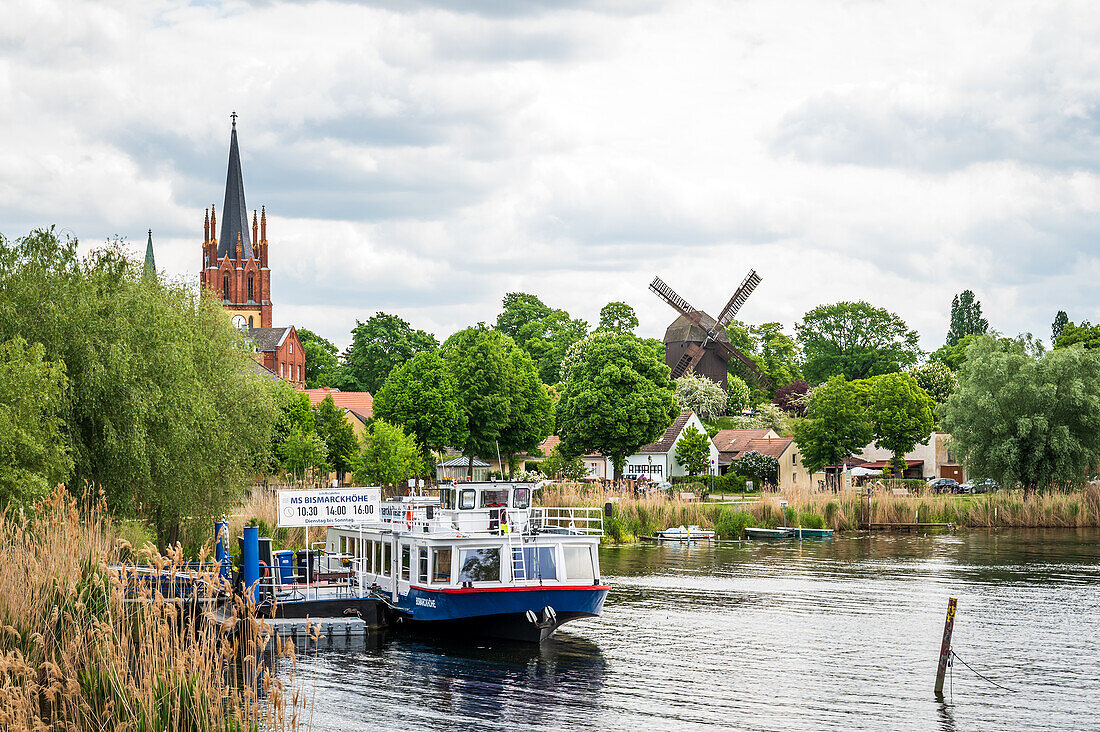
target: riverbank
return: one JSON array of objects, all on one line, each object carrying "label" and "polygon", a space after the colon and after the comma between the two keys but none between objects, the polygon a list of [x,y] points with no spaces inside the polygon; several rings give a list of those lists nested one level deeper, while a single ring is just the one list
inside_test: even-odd
[{"label": "riverbank", "polygon": [[293,653],[293,648],[270,648],[262,636],[262,625],[246,607],[239,607],[237,628],[182,620],[180,599],[173,588],[143,591],[138,603],[126,592],[134,577],[109,566],[122,560],[146,562],[175,576],[212,581],[213,575],[194,570],[178,551],[161,557],[151,545],[138,549],[119,539],[118,526],[97,508],[82,508],[62,489],[30,511],[0,514],[0,644],[0,729],[135,730],[206,730],[224,732],[296,729],[304,700],[290,691],[294,683],[273,678],[267,665],[256,660]]},{"label": "riverbank", "polygon": [[[547,486],[539,493],[538,502],[547,505],[580,506],[600,506],[614,500],[612,515],[605,519],[605,541],[612,543],[629,543],[668,527],[693,524],[712,529],[723,538],[743,537],[745,527],[802,526],[808,528],[830,528],[838,532],[858,530],[860,525],[860,497],[855,491],[847,494],[815,493],[767,494],[751,501],[689,502],[658,496],[635,499],[627,494],[597,490],[581,485]],[[870,498],[870,523],[950,523],[957,527],[1012,528],[1065,528],[1100,527],[1100,485],[1090,484],[1076,491],[1025,495],[1020,491],[1007,491],[971,496],[936,495],[904,496],[876,494]]]}]

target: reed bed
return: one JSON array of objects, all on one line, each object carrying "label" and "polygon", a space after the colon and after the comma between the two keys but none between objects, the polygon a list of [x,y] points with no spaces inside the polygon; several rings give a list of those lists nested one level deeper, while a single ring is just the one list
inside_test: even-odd
[{"label": "reed bed", "polygon": [[[215,573],[185,562],[179,546],[161,556],[151,544],[139,549],[117,539],[114,525],[97,504],[83,509],[63,488],[29,512],[0,514],[0,681],[0,730],[131,730],[135,732],[240,732],[256,730],[298,730],[306,702],[293,685],[294,646],[270,641],[267,628],[248,601],[237,600],[232,613],[220,623],[203,608],[216,592],[224,589]],[[180,582],[142,583],[133,562],[145,563]],[[271,673],[275,663],[286,664],[292,677],[285,683]],[[180,585],[197,584],[202,590],[187,596]]]},{"label": "reed bed", "polygon": [[[806,528],[831,528],[837,531],[857,530],[860,525],[860,497],[856,491],[839,494],[806,491],[783,494],[767,494],[752,502],[687,502],[661,494],[638,498],[619,491],[609,491],[579,484],[550,485],[541,491],[536,501],[543,505],[572,506],[601,506],[614,499],[613,515],[605,519],[605,540],[612,543],[630,542],[669,527],[692,524],[713,529],[722,537],[742,536],[745,527],[802,526]],[[1091,483],[1076,491],[1024,495],[1022,491],[1005,491],[973,496],[931,495],[901,496],[876,492],[870,499],[870,522],[875,523],[949,523],[959,527],[985,527],[994,528],[1023,527],[1046,528],[1100,527],[1100,485]]]}]

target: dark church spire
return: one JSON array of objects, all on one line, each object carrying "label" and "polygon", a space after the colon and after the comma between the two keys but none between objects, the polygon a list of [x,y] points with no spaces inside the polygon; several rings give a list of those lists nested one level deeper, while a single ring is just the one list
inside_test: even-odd
[{"label": "dark church spire", "polygon": [[226,256],[236,258],[236,246],[239,239],[241,246],[241,259],[247,259],[253,256],[253,250],[248,228],[248,218],[235,122],[237,116],[235,112],[231,115],[232,121],[231,140],[224,203],[223,208],[221,233],[218,242],[217,258],[221,260]]},{"label": "dark church spire", "polygon": [[143,276],[147,278],[156,278],[156,268],[153,249],[153,245],[151,235],[151,228],[148,233],[148,239],[143,272]]}]

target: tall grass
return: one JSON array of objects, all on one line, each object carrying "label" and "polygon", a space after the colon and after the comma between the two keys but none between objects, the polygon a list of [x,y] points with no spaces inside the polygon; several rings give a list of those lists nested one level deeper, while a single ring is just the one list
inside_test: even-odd
[{"label": "tall grass", "polygon": [[294,654],[293,644],[272,643],[267,628],[248,603],[238,600],[230,616],[221,623],[172,588],[137,583],[137,570],[113,564],[124,559],[140,560],[191,583],[204,584],[203,599],[209,601],[219,588],[215,575],[190,568],[178,548],[162,557],[151,544],[137,550],[116,538],[115,528],[99,507],[82,508],[62,489],[29,513],[0,515],[0,694],[0,730],[105,730],[219,732],[298,729],[304,698],[272,675],[271,664]]},{"label": "tall grass", "polygon": [[[545,487],[536,498],[541,505],[574,506],[602,506],[606,501],[615,500],[612,516],[604,521],[607,540],[616,543],[629,542],[668,527],[693,524],[714,529],[720,536],[733,537],[741,534],[746,526],[774,527],[780,525],[799,525],[809,528],[827,527],[839,531],[859,529],[860,499],[858,493],[831,494],[808,491],[766,495],[755,501],[742,503],[686,502],[660,495],[639,498],[578,484],[565,484]],[[1038,493],[1027,496],[1017,490],[974,496],[927,495],[899,496],[890,493],[877,493],[870,498],[870,522],[875,523],[950,523],[960,527],[1100,527],[1100,485],[1093,483],[1075,491],[1064,493]]]}]

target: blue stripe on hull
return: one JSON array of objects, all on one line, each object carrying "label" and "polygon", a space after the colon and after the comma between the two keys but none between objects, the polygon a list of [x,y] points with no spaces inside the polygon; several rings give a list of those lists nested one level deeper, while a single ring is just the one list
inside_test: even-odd
[{"label": "blue stripe on hull", "polygon": [[411,587],[408,595],[399,597],[398,608],[415,621],[422,622],[455,621],[495,615],[524,615],[529,609],[539,613],[544,607],[550,606],[559,614],[574,616],[597,616],[601,612],[608,590],[604,587],[573,589],[521,589],[505,588],[473,592],[441,592]]}]

